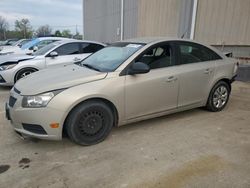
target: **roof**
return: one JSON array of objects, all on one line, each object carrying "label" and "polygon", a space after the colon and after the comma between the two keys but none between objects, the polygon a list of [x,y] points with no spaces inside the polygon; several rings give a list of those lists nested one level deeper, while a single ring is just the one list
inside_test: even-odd
[{"label": "roof", "polygon": [[147,44],[154,42],[157,42],[171,40],[179,40],[178,38],[162,37],[142,37],[140,38],[134,38],[121,41],[122,42],[138,43],[142,43]]},{"label": "roof", "polygon": [[219,50],[212,46],[198,42],[198,41],[188,39],[184,39],[175,37],[140,37],[142,38],[137,38],[129,39],[121,41],[118,42],[136,43],[148,44],[153,43],[169,41],[184,41],[196,43],[207,47],[221,55],[221,57],[225,57],[224,56]]},{"label": "roof", "polygon": [[62,40],[54,42],[54,44],[59,45],[60,44],[64,44],[74,42],[81,42],[98,44],[105,46],[107,46],[105,44],[98,42],[94,41],[82,40],[72,39],[68,39],[66,40]]},{"label": "roof", "polygon": [[140,37],[142,38],[137,38],[127,39],[120,42],[138,43],[149,44],[151,43],[168,41],[188,41],[192,42],[199,43],[199,42],[192,40],[188,39],[184,39],[175,37]]}]

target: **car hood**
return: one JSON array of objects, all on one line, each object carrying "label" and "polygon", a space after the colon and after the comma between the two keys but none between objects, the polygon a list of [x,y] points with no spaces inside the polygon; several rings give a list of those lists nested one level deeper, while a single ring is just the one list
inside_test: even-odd
[{"label": "car hood", "polygon": [[35,56],[27,55],[23,55],[12,54],[8,55],[0,56],[0,65],[7,62],[18,62],[31,59],[35,58]]},{"label": "car hood", "polygon": [[1,52],[4,48],[5,50],[8,49],[16,48],[16,46],[13,46],[3,45],[4,46],[0,46],[0,50]]},{"label": "car hood", "polygon": [[42,93],[49,91],[65,88],[68,88],[77,85],[94,81],[103,79],[106,77],[107,73],[100,72],[96,71],[83,67],[73,64],[74,65],[70,65],[63,67],[57,68],[53,68],[45,69],[41,71],[39,71],[19,80],[15,85],[14,87],[21,92],[21,95],[34,95]]},{"label": "car hood", "polygon": [[23,53],[23,49],[22,51],[21,48],[17,46],[8,46],[10,47],[5,48],[7,47],[2,48],[2,50],[0,52],[1,54],[10,53],[15,53],[22,54]]}]

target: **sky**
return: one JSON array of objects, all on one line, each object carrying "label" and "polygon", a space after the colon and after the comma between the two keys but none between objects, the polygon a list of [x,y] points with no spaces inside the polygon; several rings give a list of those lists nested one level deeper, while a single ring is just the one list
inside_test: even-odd
[{"label": "sky", "polygon": [[0,0],[0,16],[3,16],[8,22],[10,26],[10,29],[14,29],[14,24],[15,20],[25,18],[29,19],[34,30],[36,30],[39,26],[48,24],[52,27],[53,31],[58,30],[56,29],[62,30],[67,29],[71,30],[72,34],[75,34],[76,30],[76,26],[77,24],[77,29],[82,35],[82,0]]}]

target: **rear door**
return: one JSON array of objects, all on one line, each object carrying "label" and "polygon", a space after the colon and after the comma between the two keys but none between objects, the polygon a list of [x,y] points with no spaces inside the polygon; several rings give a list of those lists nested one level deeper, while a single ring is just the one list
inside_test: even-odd
[{"label": "rear door", "polygon": [[179,85],[180,83],[178,102],[178,107],[183,107],[191,105],[200,104],[205,102],[210,90],[213,79],[215,68],[215,61],[222,58],[211,50],[204,46],[196,43],[190,42],[183,42],[177,41],[175,46],[178,53],[177,58],[178,56],[178,72],[180,73],[179,78]]},{"label": "rear door", "polygon": [[72,64],[81,60],[81,53],[80,55],[81,48],[80,48],[81,43],[77,42],[74,42],[70,43],[64,44],[55,49],[54,51],[58,53],[58,56],[54,57],[50,57],[50,55],[48,54],[45,59],[46,59],[46,63],[47,67],[56,66],[60,66],[70,64]]}]

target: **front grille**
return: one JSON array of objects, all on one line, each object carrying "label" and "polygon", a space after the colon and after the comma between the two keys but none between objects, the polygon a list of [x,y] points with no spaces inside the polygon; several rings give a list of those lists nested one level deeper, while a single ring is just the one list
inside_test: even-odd
[{"label": "front grille", "polygon": [[36,134],[47,135],[47,133],[42,126],[34,124],[29,124],[23,123],[22,125],[24,129],[28,131]]},{"label": "front grille", "polygon": [[15,105],[17,99],[11,96],[10,95],[9,102],[9,106],[12,107]]}]

